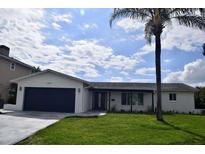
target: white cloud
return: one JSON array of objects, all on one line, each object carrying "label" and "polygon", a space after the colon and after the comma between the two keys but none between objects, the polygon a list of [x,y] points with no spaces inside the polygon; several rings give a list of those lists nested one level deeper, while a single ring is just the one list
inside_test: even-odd
[{"label": "white cloud", "polygon": [[96,41],[94,40],[81,40],[77,41],[74,41],[71,43],[72,44],[65,47],[69,50],[68,51],[71,59],[79,60],[82,63],[84,63],[88,65],[94,69],[98,66],[105,69],[109,69],[126,70],[133,69],[134,67],[139,61],[135,58],[130,57],[121,55],[115,55],[113,50],[112,49],[112,48],[101,45]]},{"label": "white cloud", "polygon": [[170,50],[174,48],[176,48],[180,49],[184,51],[195,51],[197,46],[201,46],[202,42],[203,44],[205,39],[205,34],[204,32],[197,29],[195,29],[179,25],[175,22],[173,22],[173,24],[165,28],[165,29],[162,36],[162,48],[165,49]]},{"label": "white cloud", "polygon": [[[43,9],[0,9],[0,39],[1,43],[6,45],[11,48],[11,56],[15,57],[20,60],[31,65],[39,66],[43,69],[50,68],[58,71],[76,76],[77,73],[82,73],[86,77],[96,77],[100,76],[97,66],[103,69],[115,69],[123,71],[123,70],[132,69],[139,61],[131,56],[126,56],[115,54],[112,48],[102,45],[98,41],[94,40],[72,40],[67,37],[60,38],[68,43],[66,46],[58,46],[46,43],[46,35],[43,34],[42,30],[45,28],[49,28],[46,21],[48,17]],[[70,22],[64,17],[56,16],[55,18],[56,22],[61,21]]]},{"label": "white cloud", "polygon": [[77,41],[72,41],[72,43],[71,45],[67,45],[67,48],[70,54],[78,58],[82,58],[82,57],[87,59],[88,61],[92,61],[92,63],[100,63],[99,59],[100,60],[104,60],[111,56],[113,51],[112,48],[103,46],[98,44],[98,42],[93,40],[79,40]]},{"label": "white cloud", "polygon": [[[45,23],[44,12],[42,9],[0,9],[0,42],[10,47],[11,49],[11,56],[13,56],[24,62],[29,63],[29,64],[38,66],[40,61],[42,61],[42,63],[47,63],[52,59],[54,59],[57,55],[58,54],[62,53],[62,52],[58,47],[44,43],[45,37],[42,33],[41,31],[42,29],[48,27]],[[42,59],[43,56],[43,61]]]},{"label": "white cloud", "polygon": [[85,15],[85,10],[84,9],[80,9],[80,15],[83,16]]},{"label": "white cloud", "polygon": [[187,83],[193,85],[205,85],[205,59],[197,59],[197,60],[192,62],[185,65],[183,70],[181,71],[172,72],[167,75],[164,79],[163,81],[166,82],[182,82]]},{"label": "white cloud", "polygon": [[[137,75],[150,76],[155,76],[155,69],[156,71],[155,67],[143,67],[138,69],[137,68],[136,73]],[[163,69],[162,68],[161,72],[167,73],[171,71],[168,69]]]},{"label": "white cloud", "polygon": [[[180,49],[180,50],[189,52],[192,51],[196,51],[197,47],[202,45],[204,42],[205,38],[205,34],[204,32],[197,29],[187,27],[180,25],[178,25],[175,21],[171,24],[173,25],[168,25],[164,30],[162,34],[161,39],[162,50],[171,50],[175,48]],[[143,53],[141,54],[148,54],[155,51],[155,43],[153,38],[153,41],[151,45],[147,44],[146,44],[139,50]]]},{"label": "white cloud", "polygon": [[137,82],[146,83],[149,82],[147,83],[155,82],[155,80],[153,79],[146,79],[142,78],[144,79],[131,79],[130,82]]},{"label": "white cloud", "polygon": [[89,24],[84,24],[79,27],[83,30],[90,29],[98,28],[97,24],[93,23]]},{"label": "white cloud", "polygon": [[133,55],[137,56],[141,56],[141,57],[148,54],[152,52],[154,52],[154,47],[155,47],[154,43],[150,44],[152,45],[146,44],[141,48]]},{"label": "white cloud", "polygon": [[155,48],[155,43],[151,43],[153,44],[145,44],[140,50],[141,52],[146,54],[149,53],[154,52]]},{"label": "white cloud", "polygon": [[[0,9],[0,39],[1,43],[6,45],[10,47],[11,49],[10,55],[24,62],[35,66],[39,66],[43,69],[49,68],[55,70],[73,75],[76,75],[76,73],[81,72],[85,73],[85,76],[98,76],[98,73],[94,65],[83,62],[80,58],[74,59],[73,55],[65,55],[64,52],[65,52],[63,47],[53,45],[45,43],[46,38],[41,31],[42,29],[47,27],[46,22],[44,22],[46,17],[43,9]],[[71,61],[68,57],[72,57]]]},{"label": "white cloud", "polygon": [[125,71],[123,71],[119,72],[123,75],[128,76],[129,74],[129,73]]},{"label": "white cloud", "polygon": [[61,22],[72,23],[72,15],[70,14],[63,14],[59,15],[60,14],[56,15],[53,15],[53,21],[57,22]]},{"label": "white cloud", "polygon": [[53,21],[52,26],[53,28],[57,30],[60,30],[62,28],[61,25],[58,24],[54,22]]},{"label": "white cloud", "polygon": [[121,28],[125,30],[127,32],[138,30],[141,29],[139,30],[144,30],[144,23],[140,22],[136,20],[133,20],[128,18],[124,18],[116,22],[116,25]]},{"label": "white cloud", "polygon": [[164,59],[165,64],[166,63],[169,63],[173,60],[169,59]]},{"label": "white cloud", "polygon": [[133,55],[135,56],[139,56],[143,57],[145,55],[149,54],[151,52],[149,51],[138,51]]},{"label": "white cloud", "polygon": [[107,69],[112,68],[110,69],[114,68],[120,70],[129,70],[133,69],[135,65],[141,62],[142,61],[138,58],[137,57],[135,58],[130,57],[122,55],[112,55],[109,57],[110,58],[102,62],[102,65],[105,66],[103,67]]},{"label": "white cloud", "polygon": [[64,35],[60,37],[59,40],[64,42],[67,43],[72,42],[71,38],[65,35],[64,37]]},{"label": "white cloud", "polygon": [[140,34],[136,35],[132,36],[134,37],[130,37],[137,41],[142,40],[146,39],[145,38],[144,34]]},{"label": "white cloud", "polygon": [[123,80],[123,78],[121,77],[110,77],[112,78],[108,81],[113,82],[122,82]]},{"label": "white cloud", "polygon": [[[155,68],[153,67],[149,67],[151,68],[142,67],[144,68],[137,69],[136,72],[137,75],[141,75],[152,76],[156,74],[154,74]],[[150,72],[151,72],[151,73],[150,74]]]}]

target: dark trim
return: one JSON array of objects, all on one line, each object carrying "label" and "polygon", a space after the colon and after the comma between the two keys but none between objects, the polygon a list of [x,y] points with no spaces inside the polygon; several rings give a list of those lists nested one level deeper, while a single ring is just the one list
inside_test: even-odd
[{"label": "dark trim", "polygon": [[107,99],[108,101],[107,96],[107,91],[105,94],[105,110],[107,110]]},{"label": "dark trim", "polygon": [[109,113],[110,111],[110,106],[111,104],[110,105],[111,101],[110,98],[111,100],[111,92],[109,90]]},{"label": "dark trim", "polygon": [[29,87],[22,87],[21,93],[23,91],[24,92],[23,95],[23,111],[25,111],[25,106],[26,94],[26,88],[31,88]]},{"label": "dark trim", "polygon": [[154,92],[152,92],[152,108],[153,112],[155,112],[154,107]]},{"label": "dark trim", "polygon": [[92,106],[92,110],[94,110],[94,101],[93,96],[94,98],[93,93],[91,93],[91,98]]},{"label": "dark trim", "polygon": [[131,108],[131,113],[132,111],[132,104],[133,106],[132,101],[132,97],[133,93],[131,92],[130,92],[131,96],[130,94],[131,99],[130,97],[131,101],[130,100]]},{"label": "dark trim", "polygon": [[116,91],[129,92],[150,92],[150,93],[154,91],[152,90],[142,90],[138,89],[140,90],[130,89],[101,89],[89,88],[89,90],[97,92],[99,91],[100,92],[105,92],[112,91]]}]

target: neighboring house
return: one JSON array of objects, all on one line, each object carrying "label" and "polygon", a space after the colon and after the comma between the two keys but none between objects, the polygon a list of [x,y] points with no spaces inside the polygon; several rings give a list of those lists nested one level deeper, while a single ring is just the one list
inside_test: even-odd
[{"label": "neighboring house", "polygon": [[23,76],[31,74],[34,70],[34,67],[33,67],[22,62],[18,60],[11,57],[9,57],[9,53],[10,49],[7,47],[3,45],[0,45],[0,99],[2,99],[5,101],[3,102],[8,102],[10,96],[9,93],[11,92],[10,81],[10,80]]},{"label": "neighboring house", "polygon": [[[140,111],[154,111],[156,107],[156,85],[153,83],[128,83],[94,82],[90,82],[74,77],[67,75],[51,70],[44,70],[44,71],[33,74],[23,77],[18,78],[10,81],[13,83],[18,83],[17,100],[15,105],[11,105],[9,104],[5,105],[5,109],[21,110],[30,111],[41,111],[64,112],[79,113],[89,111],[103,110],[110,111],[129,111],[133,112]],[[171,111],[184,113],[195,112],[194,95],[195,88],[189,86],[181,83],[162,83],[162,107],[163,111]]]}]

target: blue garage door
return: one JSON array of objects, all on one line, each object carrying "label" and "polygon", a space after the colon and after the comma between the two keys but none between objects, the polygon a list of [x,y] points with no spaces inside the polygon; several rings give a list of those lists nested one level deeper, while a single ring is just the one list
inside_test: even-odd
[{"label": "blue garage door", "polygon": [[24,105],[24,110],[27,111],[39,111],[58,112],[65,112],[74,113],[75,109],[75,89],[73,88],[41,88],[27,87],[25,88]]}]

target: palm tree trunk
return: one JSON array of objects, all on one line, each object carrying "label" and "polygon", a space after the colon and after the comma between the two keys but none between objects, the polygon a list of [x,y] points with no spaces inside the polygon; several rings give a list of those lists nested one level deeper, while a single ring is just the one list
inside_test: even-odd
[{"label": "palm tree trunk", "polygon": [[157,93],[157,103],[156,116],[157,120],[163,121],[161,120],[163,120],[162,113],[161,96],[161,39],[160,35],[162,34],[159,34],[155,35],[155,44],[156,42],[155,49],[155,57],[156,73],[156,77]]}]

